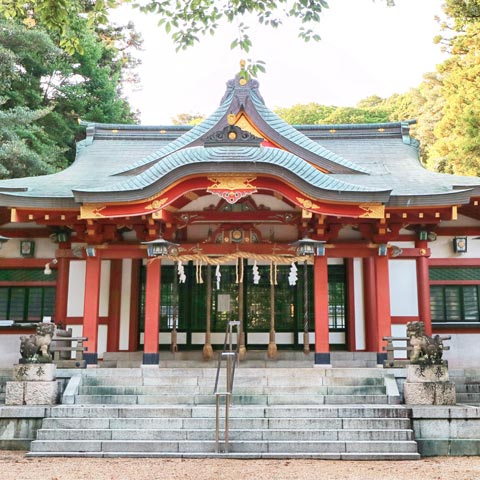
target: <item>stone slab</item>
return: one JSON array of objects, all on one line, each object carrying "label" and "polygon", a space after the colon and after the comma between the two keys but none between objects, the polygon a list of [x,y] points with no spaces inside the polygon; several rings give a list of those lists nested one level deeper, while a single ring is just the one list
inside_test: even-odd
[{"label": "stone slab", "polygon": [[43,363],[39,364],[29,363],[31,364],[25,363],[27,364],[20,364],[14,365],[13,372],[14,379],[17,381],[23,381],[48,382],[53,381],[56,377],[56,365],[52,363]]},{"label": "stone slab", "polygon": [[46,382],[29,382],[13,381],[11,382],[7,382],[5,404],[8,405],[56,405],[58,398],[58,384],[56,381]]},{"label": "stone slab", "polygon": [[10,381],[6,383],[6,388],[5,405],[24,405],[25,403],[24,396],[25,398],[25,382],[14,381]]},{"label": "stone slab", "polygon": [[448,382],[449,378],[448,367],[444,365],[439,365],[427,366],[423,367],[419,365],[408,365],[406,369],[406,375],[407,373],[406,381],[412,383],[440,382]]},{"label": "stone slab", "polygon": [[441,383],[435,382],[413,383],[407,382],[404,385],[404,396],[406,404],[421,405],[454,405],[456,401],[455,384],[451,382],[445,382]]},{"label": "stone slab", "polygon": [[50,382],[25,382],[25,405],[55,405],[58,401],[59,391],[58,384],[55,380]]}]

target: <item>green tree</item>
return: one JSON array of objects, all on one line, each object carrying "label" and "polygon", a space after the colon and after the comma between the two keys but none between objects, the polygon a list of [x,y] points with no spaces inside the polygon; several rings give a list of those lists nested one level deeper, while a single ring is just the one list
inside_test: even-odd
[{"label": "green tree", "polygon": [[480,175],[480,11],[480,2],[476,0],[446,0],[444,9],[449,18],[443,23],[444,34],[437,39],[451,55],[444,63],[437,67],[439,83],[441,83],[440,92],[443,102],[440,115],[434,129],[434,140],[429,153],[429,163],[438,170],[457,174]]},{"label": "green tree", "polygon": [[[1,175],[8,176],[45,173],[63,168],[75,157],[75,143],[84,133],[84,128],[77,124],[79,118],[96,122],[119,123],[131,122],[136,119],[128,104],[121,96],[121,80],[128,67],[134,65],[130,50],[137,47],[140,41],[132,26],[120,27],[109,26],[96,33],[85,27],[86,20],[78,19],[76,29],[84,47],[83,54],[76,52],[70,56],[55,45],[55,35],[46,33],[37,25],[31,28],[13,21],[0,20],[0,104],[2,135],[3,142],[14,142],[14,149],[3,144],[2,171]],[[18,167],[25,164],[29,151],[31,155],[31,167],[25,168],[23,172],[6,166],[15,163],[14,159],[21,156],[22,160],[17,160]],[[13,156],[7,161],[7,153]]]},{"label": "green tree", "polygon": [[62,148],[53,141],[39,123],[44,118],[51,112],[42,103],[42,95],[41,80],[51,67],[63,54],[44,32],[30,30],[10,22],[0,21],[0,178],[8,178],[27,174],[36,175],[52,172],[56,166],[62,166]]},{"label": "green tree", "polygon": [[173,125],[196,125],[200,123],[205,119],[205,115],[204,115],[197,113],[191,114],[193,113],[180,113],[175,116],[172,120]]},{"label": "green tree", "polygon": [[324,123],[322,120],[326,118],[337,108],[333,106],[326,106],[313,102],[305,105],[301,104],[297,104],[291,107],[274,109],[275,113],[288,123],[295,125]]},{"label": "green tree", "polygon": [[309,124],[328,124],[351,123],[380,123],[389,121],[389,112],[383,108],[383,103],[381,103],[381,107],[363,108],[345,107],[327,106],[315,103],[310,103],[306,105],[298,104],[288,108],[276,108],[275,112],[288,123],[296,125]]}]

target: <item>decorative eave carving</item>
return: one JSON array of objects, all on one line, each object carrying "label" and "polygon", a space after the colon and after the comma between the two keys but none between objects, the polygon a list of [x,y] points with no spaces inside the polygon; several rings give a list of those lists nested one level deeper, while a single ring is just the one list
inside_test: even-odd
[{"label": "decorative eave carving", "polygon": [[222,129],[202,138],[205,147],[233,146],[246,147],[260,147],[260,146],[264,139],[256,136],[249,132],[241,129],[240,127],[233,125],[228,125]]}]

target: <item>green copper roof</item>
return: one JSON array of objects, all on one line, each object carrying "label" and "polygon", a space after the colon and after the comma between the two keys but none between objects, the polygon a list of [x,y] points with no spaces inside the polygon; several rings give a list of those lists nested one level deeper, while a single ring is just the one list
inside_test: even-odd
[{"label": "green copper roof", "polygon": [[[123,182],[112,185],[88,189],[76,189],[75,194],[77,201],[97,201],[99,194],[110,192],[115,196],[108,195],[111,201],[117,201],[122,199],[135,200],[142,198],[149,194],[149,188],[155,183],[154,190],[158,191],[186,175],[200,173],[206,171],[216,173],[223,171],[234,172],[256,172],[267,173],[288,179],[295,184],[302,184],[302,188],[306,191],[320,195],[319,189],[323,198],[328,198],[333,195],[337,201],[339,193],[343,195],[350,193],[367,193],[370,199],[374,193],[379,195],[378,201],[386,201],[390,193],[388,189],[376,189],[342,181],[324,173],[290,153],[276,148],[264,147],[212,147],[208,148],[200,147],[193,147],[186,149],[180,150],[165,157],[145,171]],[[353,195],[357,200],[359,195]],[[343,196],[343,201],[349,201]]]},{"label": "green copper roof", "polygon": [[[307,151],[314,154],[314,156],[308,156],[308,160],[321,167],[326,168],[334,173],[347,173],[347,169],[351,170],[358,173],[370,173],[368,169],[359,166],[313,141],[291,125],[287,123],[266,107],[262,99],[252,90],[251,98],[256,111],[263,121],[266,134],[271,134],[276,141],[279,135],[287,141],[287,146],[290,147],[295,154],[302,156],[302,150]],[[344,172],[336,171],[339,166],[345,167]]]}]

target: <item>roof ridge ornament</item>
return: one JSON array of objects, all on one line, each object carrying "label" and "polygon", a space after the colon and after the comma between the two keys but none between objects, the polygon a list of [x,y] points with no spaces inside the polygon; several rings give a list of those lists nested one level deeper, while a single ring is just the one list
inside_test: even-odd
[{"label": "roof ridge ornament", "polygon": [[259,91],[259,83],[248,71],[246,67],[246,61],[242,59],[240,62],[240,70],[236,75],[234,79],[227,81],[227,88],[225,93],[221,100],[220,104],[223,104],[234,90],[238,101],[239,105],[244,105],[246,99],[250,94],[250,92],[254,92],[257,97],[263,104],[265,103]]},{"label": "roof ridge ornament", "polygon": [[[235,125],[229,124],[221,130],[219,130],[209,135],[202,138],[205,147],[233,146],[244,147],[260,147],[264,139],[256,136],[249,132],[242,129]],[[229,123],[231,118],[229,115]]]}]

